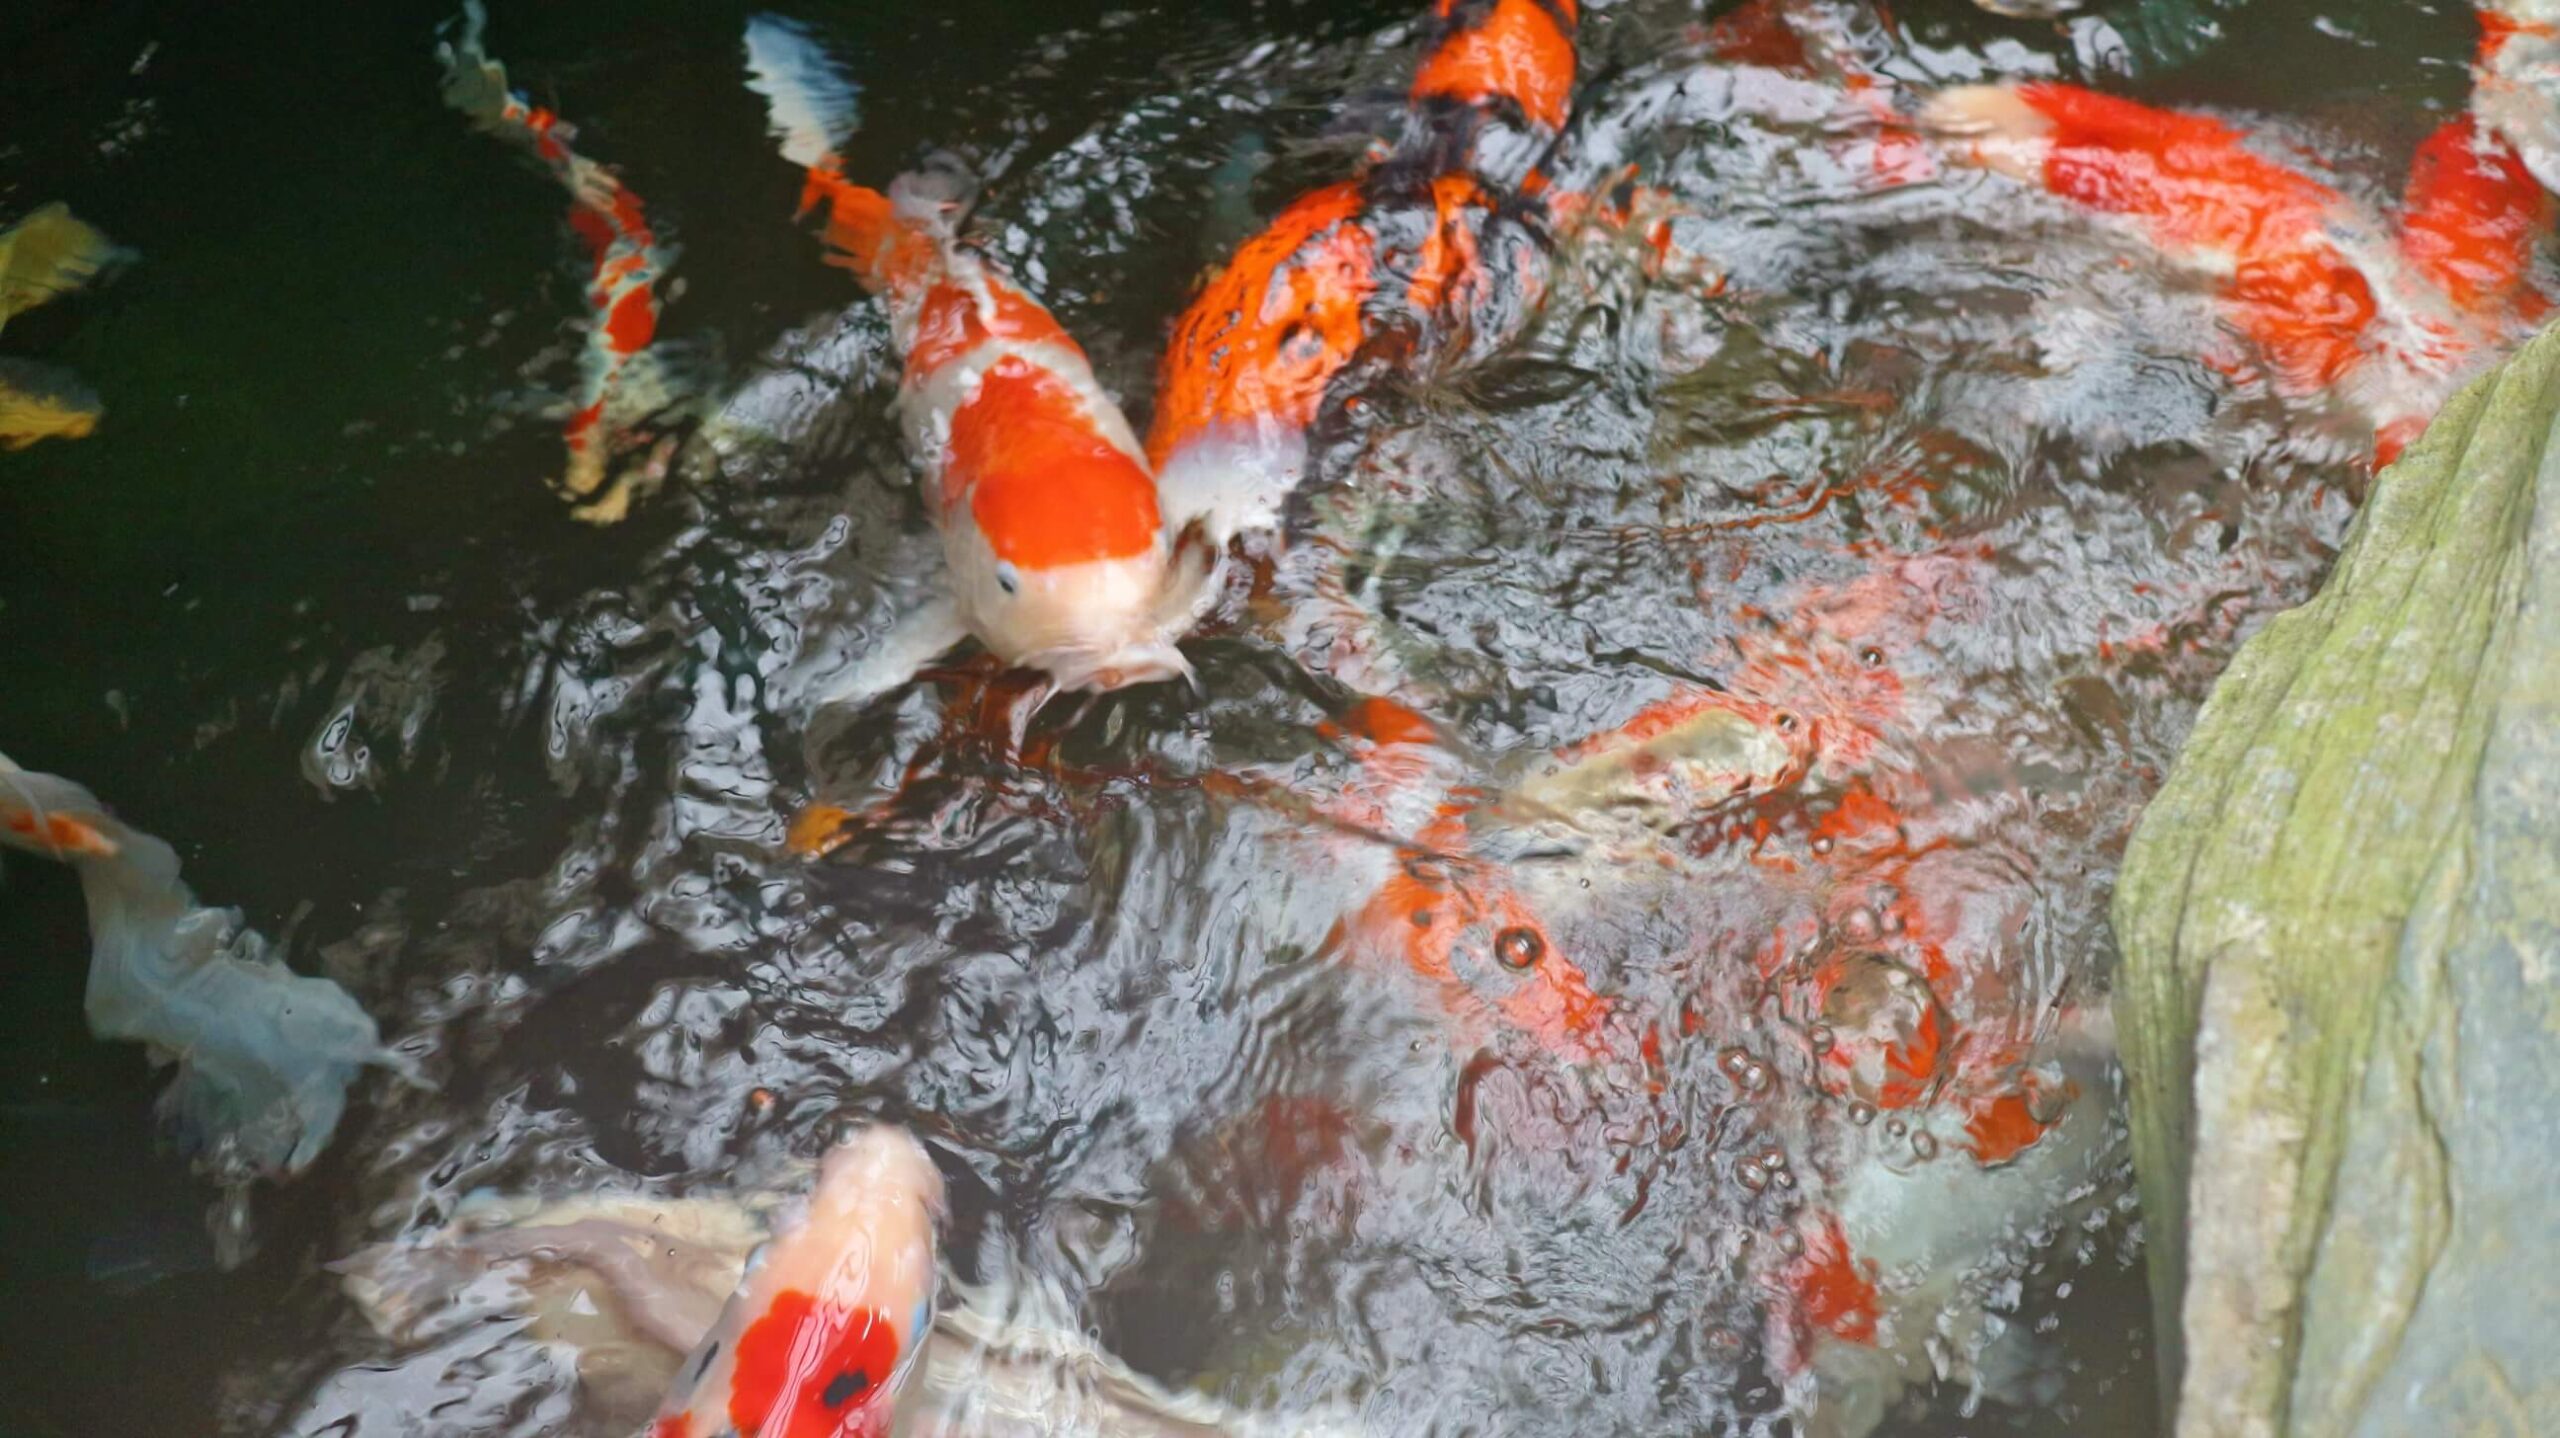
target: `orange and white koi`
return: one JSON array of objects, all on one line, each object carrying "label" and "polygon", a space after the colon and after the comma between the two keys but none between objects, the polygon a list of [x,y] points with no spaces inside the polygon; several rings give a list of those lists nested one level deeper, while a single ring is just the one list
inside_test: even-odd
[{"label": "orange and white koi", "polygon": [[[1959,138],[1958,158],[2041,186],[2074,204],[2127,218],[2151,244],[2216,276],[2224,311],[2249,355],[2280,393],[2337,393],[2355,403],[2374,424],[2377,460],[2387,463],[2422,427],[2454,384],[2547,311],[2548,301],[2530,283],[2535,250],[2552,225],[2552,199],[2501,131],[2468,113],[2439,127],[2419,148],[2395,223],[2365,216],[2338,190],[2254,149],[2246,132],[2214,118],[2160,109],[2061,83],[2032,83],[1954,88],[1933,98],[1923,114],[1928,125]],[[2498,61],[2527,30],[2484,12],[2482,80],[2502,113],[2526,109],[2511,93],[2500,100]]]},{"label": "orange and white koi", "polygon": [[686,1360],[649,1438],[885,1438],[898,1390],[912,1373],[931,1323],[938,1280],[935,1232],[943,1204],[941,1177],[920,1145],[902,1129],[874,1126],[834,1149],[824,1160],[804,1210],[751,1259],[739,1288]]},{"label": "orange and white koi", "polygon": [[[572,1350],[584,1427],[766,1438],[826,1438],[888,1430],[905,1437],[1167,1438],[1214,1433],[1237,1438],[1339,1438],[1362,1430],[1340,1416],[1280,1419],[1234,1410],[1194,1392],[1171,1392],[1094,1345],[1067,1295],[1036,1281],[989,1289],[951,1283],[952,1302],[903,1311],[914,1320],[914,1342],[888,1353],[898,1314],[882,1307],[870,1337],[852,1341],[804,1324],[778,1356],[784,1372],[800,1375],[796,1398],[761,1408],[731,1402],[760,1379],[732,1372],[726,1395],[707,1391],[695,1374],[717,1333],[734,1350],[757,1321],[733,1329],[722,1317],[756,1282],[750,1258],[760,1246],[839,1244],[837,1259],[875,1277],[884,1256],[871,1229],[841,1222],[820,1228],[821,1216],[852,1206],[887,1204],[900,1229],[933,1204],[931,1171],[904,1133],[880,1128],[852,1142],[876,1147],[870,1172],[849,1147],[822,1162],[818,1196],[802,1199],[765,1189],[671,1197],[603,1192],[548,1198],[472,1193],[442,1227],[365,1248],[331,1265],[357,1309],[380,1336],[404,1347],[442,1330],[456,1312],[487,1313],[496,1299],[529,1340]],[[866,1392],[830,1406],[826,1392],[850,1371],[859,1362]],[[869,1298],[896,1302],[912,1295],[872,1281]],[[638,1414],[691,1404],[649,1426]],[[485,1380],[478,1348],[462,1361]]]},{"label": "orange and white koi", "polygon": [[1542,284],[1536,228],[1544,216],[1546,183],[1534,167],[1566,122],[1576,70],[1577,0],[1432,0],[1427,47],[1409,92],[1407,135],[1359,176],[1303,195],[1244,243],[1177,320],[1163,358],[1148,443],[1176,526],[1198,521],[1213,544],[1277,525],[1284,504],[1303,479],[1309,434],[1336,380],[1375,335],[1390,327],[1408,327],[1421,345],[1499,341],[1532,303]]},{"label": "orange and white koi", "polygon": [[1175,641],[1191,621],[1199,580],[1176,561],[1160,511],[1155,477],[1118,406],[1096,381],[1084,352],[1041,304],[958,238],[954,225],[966,188],[946,172],[907,174],[883,192],[850,181],[835,147],[851,126],[853,92],[803,31],[770,16],[748,23],[747,52],[753,87],[768,98],[785,157],[806,170],[803,209],[824,205],[829,256],[884,302],[904,369],[899,402],[910,450],[923,466],[948,565],[950,604],[909,620],[907,632],[837,688],[835,699],[858,698],[902,681],[914,665],[970,634],[1006,663],[1043,670],[1060,690],[1106,690],[1190,673]]},{"label": "orange and white koi", "polygon": [[233,911],[200,907],[179,877],[178,859],[168,844],[115,818],[87,789],[61,777],[22,770],[0,755],[0,844],[71,865],[80,877],[94,945],[84,1007],[94,1035],[143,1042],[174,1058],[179,1072],[159,1105],[216,1170],[232,1177],[297,1171],[316,1157],[332,1135],[353,1079],[369,1064],[415,1078],[410,1060],[383,1047],[374,1022],[344,989],[325,978],[295,975]]},{"label": "orange and white koi", "polygon": [[662,312],[656,285],[666,277],[671,257],[649,225],[640,198],[610,170],[571,149],[573,129],[556,114],[511,90],[505,70],[481,45],[487,16],[480,0],[466,0],[460,34],[439,47],[445,101],[480,129],[524,149],[569,193],[568,222],[588,250],[591,266],[585,289],[589,317],[578,386],[564,429],[567,467],[554,486],[573,506],[573,516],[592,523],[612,523],[624,517],[653,472],[646,465],[630,466],[613,476],[614,462],[633,446],[635,426],[668,402],[664,379],[649,358]]}]

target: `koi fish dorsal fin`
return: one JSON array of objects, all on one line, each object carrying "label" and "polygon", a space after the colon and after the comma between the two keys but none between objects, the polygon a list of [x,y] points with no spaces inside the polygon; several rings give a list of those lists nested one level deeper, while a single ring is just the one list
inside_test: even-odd
[{"label": "koi fish dorsal fin", "polygon": [[804,25],[779,16],[758,13],[747,21],[745,42],[751,89],[767,98],[770,127],[782,139],[782,156],[806,169],[829,164],[856,126],[859,87],[834,64]]}]

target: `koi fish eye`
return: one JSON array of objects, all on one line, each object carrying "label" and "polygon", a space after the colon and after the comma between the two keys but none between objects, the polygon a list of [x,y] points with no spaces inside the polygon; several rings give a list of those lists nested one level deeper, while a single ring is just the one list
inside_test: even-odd
[{"label": "koi fish eye", "polygon": [[1017,595],[1019,588],[1019,573],[1012,564],[999,562],[994,573],[998,584],[1006,595]]},{"label": "koi fish eye", "polygon": [[1515,972],[1523,972],[1537,965],[1545,955],[1546,945],[1542,936],[1534,929],[1524,924],[1503,929],[1497,936],[1494,948],[1495,957],[1502,966]]}]

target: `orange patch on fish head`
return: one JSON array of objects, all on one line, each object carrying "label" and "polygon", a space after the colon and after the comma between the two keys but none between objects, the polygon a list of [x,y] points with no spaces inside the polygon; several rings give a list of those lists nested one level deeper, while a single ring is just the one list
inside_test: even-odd
[{"label": "orange patch on fish head", "polygon": [[965,506],[970,520],[998,561],[1023,571],[1142,556],[1161,546],[1161,526],[1155,483],[1145,467],[1103,436],[1077,390],[1052,373],[1009,354],[987,369],[973,395],[952,416],[943,473],[945,507]]},{"label": "orange patch on fish head", "polygon": [[887,1433],[890,1410],[886,1395],[902,1354],[898,1334],[885,1313],[820,1300],[805,1291],[787,1290],[738,1337],[727,1414],[742,1438],[880,1438]]},{"label": "orange patch on fish head", "polygon": [[929,287],[919,305],[905,367],[910,379],[923,376],[993,340],[1054,346],[1081,357],[1081,349],[1047,309],[992,272],[984,277],[984,303],[977,291],[948,281]]}]

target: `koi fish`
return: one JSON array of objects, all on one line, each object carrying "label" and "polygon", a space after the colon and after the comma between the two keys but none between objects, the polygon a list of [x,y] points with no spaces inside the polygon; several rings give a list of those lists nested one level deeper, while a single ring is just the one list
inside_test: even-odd
[{"label": "koi fish", "polygon": [[1244,532],[1273,528],[1305,469],[1308,437],[1336,380],[1387,322],[1410,328],[1419,343],[1496,342],[1516,326],[1540,286],[1536,228],[1547,188],[1533,167],[1566,121],[1576,68],[1576,0],[1432,0],[1427,47],[1408,93],[1408,130],[1403,143],[1360,176],[1309,193],[1286,207],[1241,247],[1177,320],[1162,361],[1148,445],[1177,525],[1197,522],[1217,548]]},{"label": "koi fish", "polygon": [[[643,1390],[654,1407],[668,1389],[691,1386],[701,1356],[729,1327],[723,1316],[777,1259],[750,1260],[760,1244],[770,1256],[790,1242],[814,1253],[832,1242],[837,1262],[859,1262],[883,1225],[912,1257],[913,1225],[938,1209],[939,1183],[914,1141],[895,1129],[875,1129],[853,1142],[873,1148],[869,1163],[831,1154],[796,1227],[781,1196],[763,1192],[672,1199],[602,1194],[548,1201],[475,1194],[438,1231],[360,1251],[330,1266],[374,1331],[399,1344],[420,1343],[486,1293],[478,1281],[495,1270],[514,1280],[506,1303],[524,1318],[528,1337],[573,1348],[586,1417],[601,1424],[621,1418]],[[828,1410],[824,1394],[844,1370],[828,1368],[826,1340],[782,1351],[821,1401],[774,1408],[762,1427],[715,1404],[700,1404],[713,1420],[692,1432],[790,1438],[885,1431],[907,1438],[1008,1435],[1048,1438],[1309,1438],[1358,1430],[1324,1417],[1298,1424],[1230,1410],[1198,1394],[1170,1392],[1091,1344],[1063,1297],[1043,1288],[973,1289],[954,1284],[957,1304],[931,1304],[935,1282],[929,1269],[920,1289],[884,1293],[875,1276],[865,1284],[884,1301],[916,1300],[911,1350],[894,1359],[866,1403]],[[868,1205],[883,1205],[888,1216],[869,1230],[841,1218]],[[866,1272],[876,1276],[882,1249],[869,1247]]]},{"label": "koi fish", "polygon": [[1119,408],[1097,383],[1084,352],[1040,303],[959,239],[954,226],[968,186],[947,169],[908,174],[882,192],[849,181],[836,148],[853,123],[853,91],[803,30],[761,15],[747,25],[746,46],[752,88],[767,97],[785,158],[806,170],[803,211],[824,204],[829,257],[884,302],[903,368],[899,407],[910,449],[922,465],[948,563],[949,601],[916,616],[827,696],[836,703],[866,697],[904,681],[916,665],[971,634],[1007,664],[1039,669],[1061,690],[1107,690],[1191,673],[1174,642],[1189,625],[1204,579],[1177,563],[1162,519],[1155,476]]},{"label": "koi fish", "polygon": [[[2226,316],[2281,394],[2341,393],[2371,418],[2381,464],[2394,458],[2468,369],[2549,308],[2529,280],[2535,249],[2552,224],[2552,201],[2513,144],[2469,113],[2446,123],[2421,143],[2396,223],[2364,215],[2336,189],[2252,149],[2245,131],[2210,117],[2160,109],[2065,84],[2034,82],[1949,89],[1928,102],[1923,123],[1960,139],[1959,159],[2031,183],[2090,210],[2123,216],[2162,252],[2214,273]],[[2520,31],[2484,13],[2484,78]]]},{"label": "koi fish", "polygon": [[662,310],[655,286],[666,274],[671,257],[650,228],[640,199],[614,173],[570,148],[573,131],[560,117],[510,89],[505,69],[481,45],[487,16],[480,0],[466,0],[458,38],[438,45],[444,100],[479,129],[526,150],[570,195],[569,225],[588,249],[591,265],[585,293],[590,313],[578,387],[564,431],[568,465],[553,487],[572,504],[572,516],[597,525],[619,521],[653,476],[646,466],[631,467],[607,484],[613,460],[632,443],[635,426],[667,402],[666,384],[650,353]]},{"label": "koi fish", "polygon": [[943,1203],[941,1178],[920,1145],[903,1130],[874,1126],[838,1147],[823,1161],[805,1210],[751,1260],[736,1291],[688,1358],[650,1433],[651,1438],[707,1438],[731,1433],[768,1438],[885,1438],[898,1391],[913,1373],[924,1336],[930,1330],[937,1279],[935,1229]]},{"label": "koi fish", "polygon": [[[115,256],[116,249],[99,231],[74,217],[66,206],[56,203],[39,209],[0,232],[0,330],[15,315],[85,287]],[[64,370],[22,361],[0,361],[0,448],[23,449],[44,438],[81,438],[93,432],[103,409],[97,398]]]},{"label": "koi fish", "polygon": [[191,1145],[222,1171],[267,1174],[300,1170],[325,1147],[343,1110],[347,1090],[362,1067],[381,1066],[416,1081],[410,1060],[383,1047],[373,1020],[335,982],[292,973],[235,911],[197,906],[168,843],[119,821],[85,788],[56,776],[22,770],[0,755],[0,844],[71,865],[81,880],[94,944],[84,1009],[97,1036],[135,1040],[174,1058],[179,1074],[159,1102]]}]

